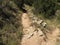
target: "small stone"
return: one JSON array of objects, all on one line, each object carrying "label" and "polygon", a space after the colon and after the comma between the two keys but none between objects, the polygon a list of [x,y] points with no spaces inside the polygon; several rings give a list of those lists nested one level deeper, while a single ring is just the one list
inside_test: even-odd
[{"label": "small stone", "polygon": [[46,27],[47,23],[43,22],[42,25],[44,27]]},{"label": "small stone", "polygon": [[38,32],[39,36],[43,35],[43,31],[42,33],[41,29],[38,28]]},{"label": "small stone", "polygon": [[34,34],[35,33],[30,33],[27,38],[31,38]]},{"label": "small stone", "polygon": [[39,24],[40,24],[44,21],[42,20],[41,20],[36,23]]}]

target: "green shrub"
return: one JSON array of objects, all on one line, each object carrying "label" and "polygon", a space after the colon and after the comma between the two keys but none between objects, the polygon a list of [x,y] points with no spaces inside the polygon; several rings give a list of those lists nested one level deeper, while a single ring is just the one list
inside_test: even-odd
[{"label": "green shrub", "polygon": [[35,7],[35,11],[34,9],[35,13],[42,13],[44,17],[49,18],[55,15],[56,10],[56,6],[57,0],[36,0],[33,5]]}]

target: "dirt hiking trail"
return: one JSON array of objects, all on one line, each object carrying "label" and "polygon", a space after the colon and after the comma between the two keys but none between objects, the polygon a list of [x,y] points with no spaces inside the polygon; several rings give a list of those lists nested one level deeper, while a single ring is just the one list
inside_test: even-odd
[{"label": "dirt hiking trail", "polygon": [[[40,30],[38,34],[37,31],[33,31],[35,30],[35,27],[33,25],[30,29],[31,21],[27,13],[23,13],[22,15],[22,19],[23,31],[24,34],[22,40],[21,45],[55,45],[57,37],[58,37],[59,33],[60,32],[58,28],[55,27],[51,30],[53,30],[51,34],[49,33],[47,33],[47,36],[48,38],[45,42],[45,36],[43,35],[38,35],[42,33],[42,34],[44,33]],[[38,17],[37,16],[37,18],[38,18]],[[30,37],[30,38],[29,39],[29,37]]]}]

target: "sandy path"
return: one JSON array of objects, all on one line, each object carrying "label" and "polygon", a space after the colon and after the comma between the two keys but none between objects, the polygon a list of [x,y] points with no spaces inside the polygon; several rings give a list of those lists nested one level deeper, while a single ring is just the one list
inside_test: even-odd
[{"label": "sandy path", "polygon": [[47,37],[48,35],[48,40],[46,44],[47,45],[56,45],[56,41],[60,32],[58,28],[55,28],[53,32],[51,33],[53,34],[48,34]]},{"label": "sandy path", "polygon": [[[22,39],[21,45],[55,45],[56,41],[56,39],[59,33],[59,29],[57,28],[53,29],[54,31],[52,33],[52,34],[47,33],[49,34],[47,34],[48,38],[47,42],[46,42],[43,40],[45,36],[39,36],[37,32],[34,32],[34,35],[30,38],[28,40],[27,35],[25,38],[25,35]],[[27,34],[28,30],[27,32],[26,28],[29,28],[31,23],[31,22],[27,14],[25,13],[23,13],[22,18],[22,24],[24,28],[23,27],[23,32]]]},{"label": "sandy path", "polygon": [[[27,39],[27,37],[23,37],[22,40],[22,41],[21,45],[40,45],[40,41],[41,43],[40,39],[43,40],[43,37],[41,37],[36,33],[38,32],[34,32],[34,36],[30,37],[32,38]],[[26,30],[25,29],[30,27],[31,21],[30,23],[30,19],[29,19],[27,14],[25,12],[22,16],[22,23],[24,28],[23,31],[24,32],[26,33]]]},{"label": "sandy path", "polygon": [[29,27],[31,23],[30,24],[30,20],[27,14],[25,13],[23,13],[22,16],[22,23],[24,28],[25,28]]}]

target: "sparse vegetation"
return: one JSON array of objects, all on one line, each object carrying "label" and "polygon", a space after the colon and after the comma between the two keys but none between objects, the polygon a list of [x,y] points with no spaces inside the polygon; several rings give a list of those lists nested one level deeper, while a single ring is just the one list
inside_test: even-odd
[{"label": "sparse vegetation", "polygon": [[[22,36],[22,30],[23,32],[22,27],[23,29],[21,22],[21,15],[24,11],[24,13],[28,11],[24,8],[26,6],[23,4],[29,5],[27,6],[33,7],[32,12],[33,13],[37,16],[38,15],[43,17],[45,19],[49,19],[47,20],[55,19],[52,21],[56,20],[57,21],[53,23],[55,23],[59,22],[58,25],[60,25],[60,12],[56,13],[57,10],[60,10],[60,0],[0,0],[0,45],[20,45],[20,43]],[[20,18],[19,16],[20,14]],[[41,14],[42,15],[40,15],[40,14]]]}]

